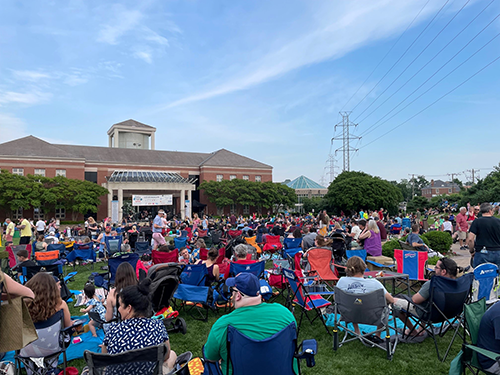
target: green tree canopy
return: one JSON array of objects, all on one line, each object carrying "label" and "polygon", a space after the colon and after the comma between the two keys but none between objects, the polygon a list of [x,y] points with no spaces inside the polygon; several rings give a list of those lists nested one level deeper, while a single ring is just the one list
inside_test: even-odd
[{"label": "green tree canopy", "polygon": [[462,193],[462,197],[460,201],[460,206],[466,206],[467,202],[469,202],[473,205],[480,204],[486,202],[500,202],[500,164],[494,168],[494,170],[483,179],[478,181],[475,185],[473,185]]},{"label": "green tree canopy", "polygon": [[363,172],[356,172],[350,171],[341,173],[330,185],[325,200],[330,210],[336,213],[340,213],[340,211],[348,212],[352,211],[356,212],[361,209],[370,209],[374,210],[382,207],[387,209],[391,213],[397,213],[398,205],[402,200],[402,193],[398,188],[389,182],[378,177],[372,176]]}]

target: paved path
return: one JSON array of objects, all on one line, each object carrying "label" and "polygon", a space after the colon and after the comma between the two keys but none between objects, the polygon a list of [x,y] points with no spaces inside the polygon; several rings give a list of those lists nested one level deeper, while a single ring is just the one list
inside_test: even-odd
[{"label": "paved path", "polygon": [[452,251],[458,255],[454,256],[453,257],[453,258],[456,262],[458,266],[464,267],[464,268],[470,265],[470,254],[468,249],[464,250],[460,250],[460,246],[458,241],[457,243],[452,245]]}]

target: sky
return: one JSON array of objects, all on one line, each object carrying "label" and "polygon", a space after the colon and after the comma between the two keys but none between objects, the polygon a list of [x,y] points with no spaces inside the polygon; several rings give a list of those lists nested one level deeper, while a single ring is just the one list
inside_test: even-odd
[{"label": "sky", "polygon": [[[335,174],[343,171],[342,127],[334,127],[344,119],[339,112],[349,112],[351,138],[350,168],[391,180],[401,180],[414,174],[436,179],[450,180],[447,174],[479,169],[476,176],[484,177],[500,160],[500,60],[500,2],[492,0],[381,0],[249,1],[163,0],[106,2],[86,0],[48,1],[43,2],[0,0],[0,143],[29,135],[55,143],[108,146],[107,131],[112,125],[131,118],[157,128],[156,149],[213,153],[221,147],[273,166],[273,180],[282,181],[304,175],[326,186],[331,179],[330,154],[336,161]],[[466,173],[455,176],[464,181],[471,179]]]}]

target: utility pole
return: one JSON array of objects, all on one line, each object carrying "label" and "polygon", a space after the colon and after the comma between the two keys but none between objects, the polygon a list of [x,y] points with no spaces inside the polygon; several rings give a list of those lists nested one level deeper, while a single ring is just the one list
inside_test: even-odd
[{"label": "utility pole", "polygon": [[320,183],[320,185],[325,186],[326,182],[326,179],[324,174],[322,175],[321,176],[319,181]]},{"label": "utility pole", "polygon": [[325,161],[329,164],[324,168],[328,170],[329,171],[325,174],[329,175],[329,183],[330,183],[334,180],[335,176],[335,171],[336,167],[335,163],[336,161],[334,155],[330,154],[329,153],[329,157],[327,161]]},{"label": "utility pole", "polygon": [[475,169],[470,169],[472,170],[468,170],[466,171],[471,172],[471,175],[472,177],[471,176],[472,184],[476,183],[475,182],[475,173],[479,172],[481,170]]},{"label": "utility pole", "polygon": [[451,176],[451,181],[453,184],[454,176],[455,176],[463,174],[461,173],[463,172],[460,172],[456,173],[449,173],[446,175]]},{"label": "utility pole", "polygon": [[342,147],[340,147],[335,150],[335,154],[339,151],[343,151],[343,171],[350,171],[350,153],[358,150],[350,146],[350,140],[357,140],[361,138],[359,137],[350,135],[349,127],[355,127],[358,125],[353,123],[349,121],[349,116],[351,112],[339,112],[342,117],[342,122],[335,125],[335,131],[338,127],[342,127],[342,135],[337,137],[332,138],[332,143],[334,139],[335,140],[342,140]]},{"label": "utility pole", "polygon": [[414,193],[414,187],[415,181],[414,174],[410,174],[409,173],[409,177],[410,175],[413,177],[411,178],[412,184],[412,200],[414,196],[415,196]]}]

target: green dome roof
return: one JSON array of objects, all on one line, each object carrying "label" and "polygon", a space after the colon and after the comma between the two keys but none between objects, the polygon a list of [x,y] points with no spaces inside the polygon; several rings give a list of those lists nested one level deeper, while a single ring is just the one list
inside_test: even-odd
[{"label": "green dome roof", "polygon": [[287,186],[293,189],[327,189],[327,188],[302,175],[302,176],[299,177],[290,182],[286,183]]}]

